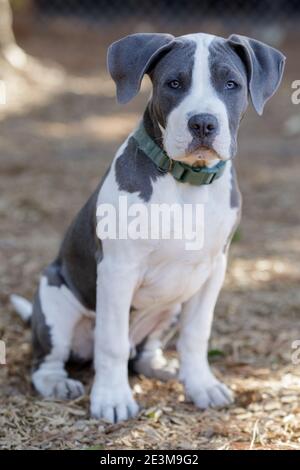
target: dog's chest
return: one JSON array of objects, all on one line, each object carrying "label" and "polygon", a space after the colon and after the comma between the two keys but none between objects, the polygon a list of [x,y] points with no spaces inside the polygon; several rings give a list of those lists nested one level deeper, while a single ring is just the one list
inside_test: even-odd
[{"label": "dog's chest", "polygon": [[[222,177],[212,185],[197,187],[180,184],[179,189],[177,183],[170,181],[166,184],[159,183],[154,189],[152,202],[169,205],[174,204],[182,207],[183,220],[189,220],[183,224],[182,239],[175,239],[172,229],[169,238],[156,243],[146,266],[138,289],[133,300],[133,305],[139,309],[147,308],[151,305],[165,306],[184,302],[197,292],[209,276],[217,257],[223,251],[237,218],[237,209],[230,206],[231,179],[229,167]],[[174,211],[170,219],[173,228],[178,217],[178,212]],[[189,237],[197,235],[197,240],[192,242]],[[187,215],[192,213],[192,217]]]}]

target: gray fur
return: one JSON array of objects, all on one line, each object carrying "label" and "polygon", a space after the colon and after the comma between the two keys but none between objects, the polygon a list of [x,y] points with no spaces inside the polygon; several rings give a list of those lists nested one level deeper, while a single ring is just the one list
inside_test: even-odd
[{"label": "gray fur", "polygon": [[237,209],[237,218],[227,239],[224,246],[223,251],[225,253],[228,251],[233,237],[240,223],[241,218],[242,206],[242,196],[238,184],[237,180],[236,171],[232,163],[231,172],[231,181],[230,204],[231,209]]},{"label": "gray fur", "polygon": [[[33,311],[31,319],[33,352],[33,370],[37,370],[44,359],[51,351],[52,347],[50,327],[45,323],[45,316],[42,310],[39,294],[37,291],[33,304]],[[57,262],[53,262],[43,270],[43,276],[47,277],[48,283],[49,285],[59,287],[64,284],[64,280],[61,275],[60,271],[60,267]]]},{"label": "gray fur", "polygon": [[138,192],[140,198],[146,202],[150,200],[152,193],[152,182],[157,180],[157,178],[164,176],[166,173],[159,171],[154,162],[147,157],[143,151],[139,149],[135,140],[133,137],[131,137],[122,155],[116,160],[115,169],[115,174],[119,189],[131,193]]},{"label": "gray fur", "polygon": [[47,277],[48,283],[48,285],[57,287],[61,287],[65,282],[61,274],[60,264],[56,261],[55,261],[45,268],[43,272],[43,276]]},{"label": "gray fur", "polygon": [[156,33],[143,34],[139,33],[128,36],[112,44],[108,50],[107,66],[110,73],[117,86],[117,98],[120,103],[126,103],[132,99],[139,91],[142,79],[144,75],[158,58],[170,48],[170,44],[174,41],[174,36],[167,34],[154,34]]},{"label": "gray fur", "polygon": [[41,307],[40,297],[37,291],[33,304],[33,312],[31,320],[32,334],[33,358],[33,371],[37,370],[44,359],[51,352],[52,346],[50,330],[49,326],[45,323],[45,317]]},{"label": "gray fur", "polygon": [[[101,241],[96,237],[96,206],[98,194],[101,187],[109,170],[108,170],[99,186],[78,214],[70,226],[63,241],[59,254],[55,261],[45,268],[43,275],[47,277],[49,286],[60,287],[65,284],[74,294],[83,305],[90,309],[95,309],[96,301],[96,274],[97,264],[103,257]],[[46,356],[50,353],[52,348],[51,335],[51,331],[45,320],[45,316],[42,309],[38,291],[33,304],[33,312],[31,321],[32,329],[33,355],[33,366],[34,370],[38,369]]]},{"label": "gray fur", "polygon": [[144,113],[143,120],[144,127],[147,132],[149,135],[162,150],[163,148],[163,139],[161,130],[158,124],[158,120],[155,117],[152,100],[148,103],[148,105]]},{"label": "gray fur", "polygon": [[230,202],[230,206],[232,209],[241,207],[241,194],[239,189],[237,180],[236,171],[233,165],[232,164],[231,171],[231,185]]},{"label": "gray fur", "polygon": [[[229,127],[231,135],[231,150],[230,148],[231,157],[235,156],[237,149],[237,137],[239,125],[242,117],[245,112],[248,105],[248,92],[246,71],[243,63],[239,56],[233,51],[226,40],[219,38],[215,38],[211,44],[209,50],[209,64],[212,84],[219,97],[224,103],[226,107],[228,116]],[[231,90],[224,89],[224,83],[230,80],[234,80],[238,84],[238,88]]]},{"label": "gray fur", "polygon": [[[159,61],[149,74],[153,87],[153,91],[151,101],[149,105],[152,112],[152,117],[158,121],[165,128],[167,118],[170,113],[188,94],[190,90],[192,78],[192,72],[194,64],[194,57],[196,49],[196,42],[186,39],[176,39],[172,44],[172,48]],[[167,85],[174,80],[179,80],[181,84],[181,89],[172,89]]]},{"label": "gray fur", "polygon": [[271,98],[279,87],[283,73],[285,61],[285,56],[279,51],[265,44],[253,39],[238,35],[231,35],[227,41],[230,46],[241,58],[247,70],[249,91],[253,105],[259,115],[263,113],[264,106],[267,100]]},{"label": "gray fur", "polygon": [[[101,247],[101,243],[96,237],[96,228],[95,224],[96,204],[98,191],[96,191],[76,217],[68,230],[57,259],[46,268],[42,274],[47,277],[48,285],[59,287],[66,285],[83,304],[89,308],[95,308],[96,300],[96,261],[102,254]],[[45,316],[42,309],[38,292],[33,305],[32,323],[33,345],[33,353],[34,359],[33,364],[34,370],[38,369],[46,356],[50,353],[52,348],[51,335],[51,330],[45,321]],[[95,238],[93,235],[93,230],[95,233]]]},{"label": "gray fur", "polygon": [[99,186],[80,211],[70,226],[63,241],[57,260],[60,267],[60,271],[65,283],[83,305],[89,309],[94,310],[96,306],[96,278],[97,264],[103,257],[101,242],[96,234],[96,207],[99,190]]}]

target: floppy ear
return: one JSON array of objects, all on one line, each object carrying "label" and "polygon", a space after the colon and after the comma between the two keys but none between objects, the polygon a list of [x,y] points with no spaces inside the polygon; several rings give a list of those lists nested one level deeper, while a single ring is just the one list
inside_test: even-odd
[{"label": "floppy ear", "polygon": [[130,101],[139,91],[142,79],[144,75],[149,69],[153,62],[158,59],[160,55],[171,48],[171,44],[175,37],[169,34],[148,33],[144,34],[133,34],[115,42],[108,49],[107,63],[108,69],[112,77],[116,84],[117,90],[117,98],[119,102],[124,104]]},{"label": "floppy ear", "polygon": [[279,51],[259,41],[238,35],[231,35],[228,39],[230,45],[239,56],[245,65],[248,77],[248,85],[249,91],[253,105],[259,115],[262,115],[266,101],[274,95],[280,84],[282,78],[285,62],[285,56]]}]

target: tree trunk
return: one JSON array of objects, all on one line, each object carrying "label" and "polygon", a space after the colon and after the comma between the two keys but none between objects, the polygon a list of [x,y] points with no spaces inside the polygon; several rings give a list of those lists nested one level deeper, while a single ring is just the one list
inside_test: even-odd
[{"label": "tree trunk", "polygon": [[1,51],[7,47],[15,43],[15,39],[12,27],[12,13],[10,5],[8,0],[0,0],[0,49]]},{"label": "tree trunk", "polygon": [[25,52],[17,45],[13,31],[12,23],[13,19],[12,16],[12,12],[9,0],[0,0],[0,58],[5,61],[6,64],[15,69],[24,70],[27,63],[27,56]]},{"label": "tree trunk", "polygon": [[5,107],[0,106],[0,119],[5,111],[5,113],[13,112],[26,103],[32,103],[33,96],[37,97],[39,93],[43,94],[46,86],[52,90],[54,86],[59,86],[64,77],[63,71],[53,64],[45,65],[38,60],[28,54],[17,44],[13,30],[13,14],[9,0],[0,0],[0,86],[4,81],[7,100]]}]

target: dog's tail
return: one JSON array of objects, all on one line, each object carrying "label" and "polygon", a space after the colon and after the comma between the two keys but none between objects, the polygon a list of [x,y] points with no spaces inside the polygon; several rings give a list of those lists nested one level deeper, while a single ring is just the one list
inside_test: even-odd
[{"label": "dog's tail", "polygon": [[11,305],[12,304],[15,310],[23,320],[24,322],[29,323],[31,318],[32,312],[32,304],[26,299],[25,298],[14,294],[10,296]]}]

